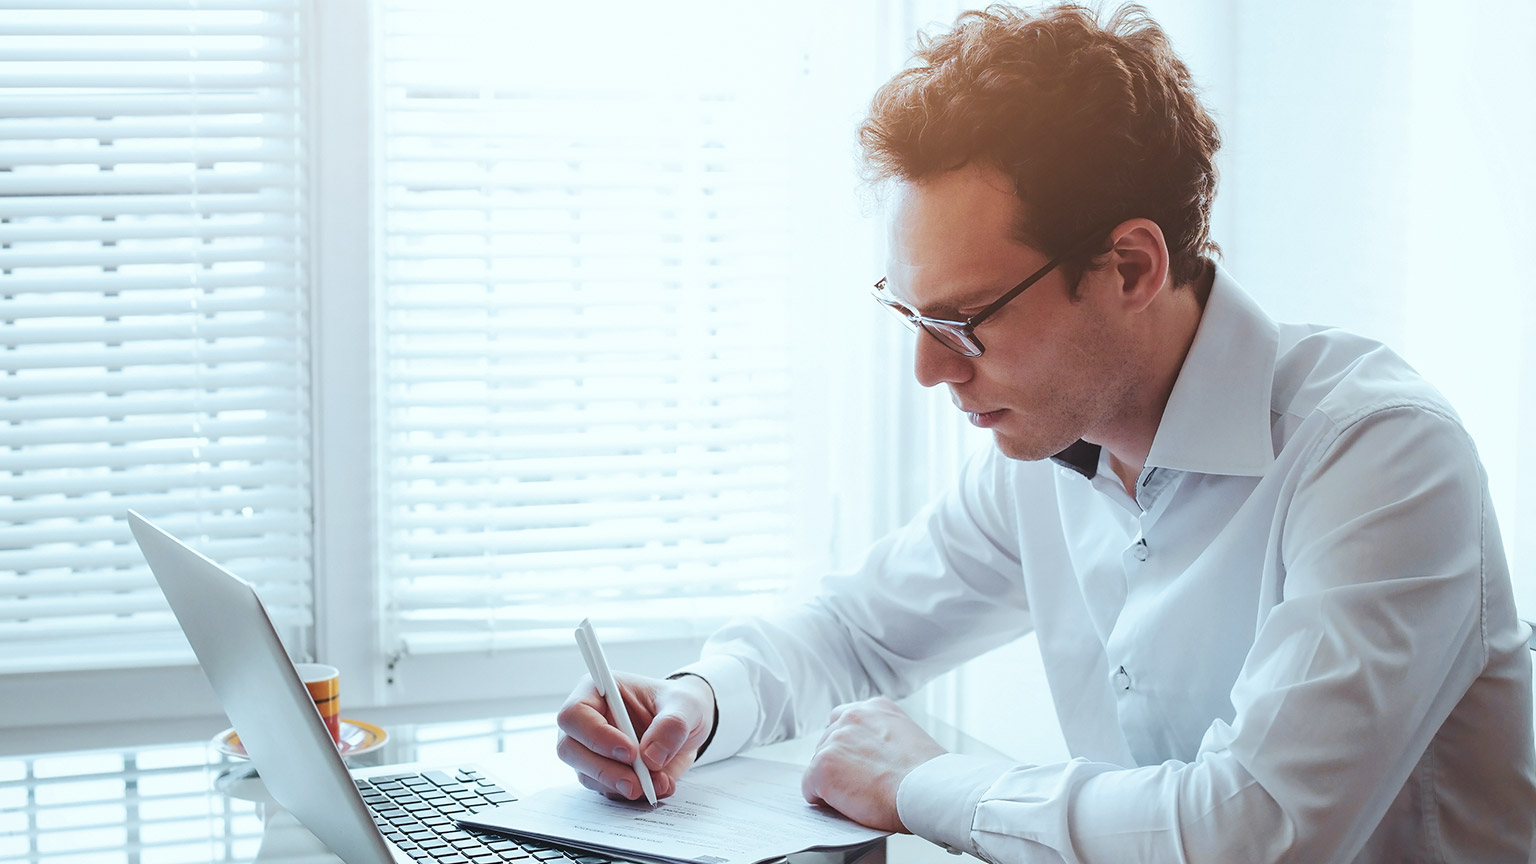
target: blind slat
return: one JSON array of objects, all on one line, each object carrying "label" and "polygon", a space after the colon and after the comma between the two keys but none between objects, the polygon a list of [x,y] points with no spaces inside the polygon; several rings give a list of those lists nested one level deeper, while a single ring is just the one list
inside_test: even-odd
[{"label": "blind slat", "polygon": [[[64,571],[75,567],[96,568],[130,568],[143,566],[143,557],[136,546],[130,545],[107,549],[99,548],[0,550],[0,568],[17,572],[28,572],[54,569]],[[233,568],[237,559],[248,558],[273,561],[287,559],[306,564],[310,551],[308,543],[295,535],[278,538],[244,537],[215,538],[204,542],[193,541],[199,550],[211,558]]]},{"label": "blind slat", "polygon": [[14,197],[6,202],[7,212],[14,218],[47,216],[56,217],[74,216],[115,217],[126,215],[168,215],[192,220],[199,219],[205,214],[226,214],[295,213],[297,187],[286,189],[264,188],[253,192],[231,193],[204,188],[198,189],[198,205],[195,213],[189,210],[185,197],[180,195],[136,193],[130,196],[72,194],[67,196],[23,197]]},{"label": "blind slat", "polygon": [[287,142],[260,142],[206,141],[199,139],[174,146],[161,145],[156,147],[124,146],[122,139],[116,139],[110,147],[0,148],[0,169],[11,170],[20,167],[61,165],[106,167],[230,163],[263,163],[275,165],[297,162],[300,157]]},{"label": "blind slat", "polygon": [[[211,474],[222,463],[249,463],[287,460],[292,463],[300,452],[293,443],[282,441],[259,441],[252,443],[206,443],[194,447],[176,442],[150,442],[150,446],[78,448],[84,452],[73,452],[62,448],[55,452],[0,453],[0,471],[20,474],[33,471],[61,471],[71,469],[125,468],[151,464],[172,466],[179,465],[208,465]],[[289,470],[289,477],[300,473],[296,466]],[[214,482],[215,476],[209,476],[209,482]]]},{"label": "blind slat", "polygon": [[0,196],[13,197],[48,195],[111,195],[172,194],[190,196],[206,193],[251,192],[282,187],[297,189],[297,177],[292,169],[275,167],[248,171],[188,170],[175,172],[139,173],[103,171],[87,175],[61,175],[44,177],[28,172],[13,171],[0,176]]},{"label": "blind slat", "polygon": [[571,573],[581,573],[604,567],[639,569],[647,567],[676,567],[688,564],[724,565],[770,555],[787,557],[788,547],[783,537],[737,536],[708,547],[671,547],[653,546],[634,548],[595,547],[578,549],[536,550],[515,552],[489,551],[479,555],[413,560],[402,556],[390,562],[391,571],[399,579],[453,575],[524,574],[528,573],[551,574],[567,580]]},{"label": "blind slat", "polygon": [[145,138],[150,139],[196,138],[216,146],[223,138],[272,138],[291,139],[299,131],[290,118],[275,116],[201,116],[194,117],[152,116],[126,120],[116,117],[79,117],[64,121],[48,118],[23,119],[9,117],[5,123],[7,141],[40,140],[63,142],[86,140],[95,142]]},{"label": "blind slat", "polygon": [[223,238],[244,238],[279,239],[292,237],[298,228],[294,220],[287,218],[219,223],[200,218],[158,222],[153,224],[112,222],[31,224],[0,224],[0,243],[9,244],[28,242],[73,241],[117,242],[127,240],[173,239],[182,240],[211,240]]}]

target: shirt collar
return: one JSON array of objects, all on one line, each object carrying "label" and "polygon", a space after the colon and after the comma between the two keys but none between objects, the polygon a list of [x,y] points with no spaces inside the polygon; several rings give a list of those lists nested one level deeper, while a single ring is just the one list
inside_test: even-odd
[{"label": "shirt collar", "polygon": [[[1158,467],[1209,474],[1258,477],[1273,463],[1271,400],[1278,339],[1278,327],[1219,264],[1194,339],[1164,411],[1146,462],[1146,468]],[[1051,458],[1090,479],[1096,476],[1100,447],[1080,440]]]},{"label": "shirt collar", "polygon": [[1050,458],[1058,464],[1071,469],[1089,479],[1093,478],[1096,474],[1101,449],[1099,445],[1089,443],[1080,439]]}]

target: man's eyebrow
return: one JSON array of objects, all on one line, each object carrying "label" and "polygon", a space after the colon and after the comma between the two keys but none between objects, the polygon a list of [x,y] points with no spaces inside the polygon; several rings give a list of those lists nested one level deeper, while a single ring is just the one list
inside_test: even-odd
[{"label": "man's eyebrow", "polygon": [[957,298],[951,299],[945,302],[933,304],[921,313],[928,317],[961,319],[968,317],[959,311],[962,309],[973,308],[978,311],[988,305],[1008,290],[989,287],[973,289]]},{"label": "man's eyebrow", "polygon": [[1011,284],[1003,287],[987,285],[960,292],[959,296],[942,301],[926,304],[921,309],[909,300],[896,294],[888,281],[886,291],[903,306],[925,317],[958,320],[968,317],[958,310],[972,308],[978,311],[991,303],[1013,286]]}]

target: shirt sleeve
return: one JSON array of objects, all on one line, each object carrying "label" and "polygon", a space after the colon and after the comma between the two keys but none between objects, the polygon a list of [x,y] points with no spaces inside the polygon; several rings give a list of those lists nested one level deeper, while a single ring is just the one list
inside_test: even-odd
[{"label": "shirt sleeve", "polygon": [[711,762],[744,749],[822,729],[833,707],[877,694],[900,699],[945,670],[1027,632],[1030,625],[1010,511],[1014,498],[1002,458],[990,447],[969,459],[955,489],[926,509],[908,525],[877,543],[856,571],[827,577],[816,599],[781,612],[731,622],[708,639],[700,662],[684,669],[704,677],[715,689],[721,724],[703,759]]},{"label": "shirt sleeve", "polygon": [[1233,691],[1234,720],[1212,724],[1192,761],[1130,768],[1080,760],[1051,765],[1002,765],[958,756],[939,757],[914,771],[901,785],[897,809],[907,827],[930,840],[993,862],[1309,862],[1354,860],[1430,745],[1430,739],[1484,666],[1483,565],[1498,534],[1491,532],[1482,470],[1464,430],[1452,419],[1411,405],[1337,423],[1337,434],[1320,435],[1284,512],[1278,564],[1284,571],[1282,599],[1262,621]]}]

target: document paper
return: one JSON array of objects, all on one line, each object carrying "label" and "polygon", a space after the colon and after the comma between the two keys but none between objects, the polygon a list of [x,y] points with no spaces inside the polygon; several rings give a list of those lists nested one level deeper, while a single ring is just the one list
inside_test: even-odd
[{"label": "document paper", "polygon": [[753,864],[809,849],[853,846],[885,837],[887,833],[860,825],[828,808],[807,804],[799,790],[803,768],[791,764],[739,756],[688,772],[677,784],[677,791],[653,808],[644,802],[614,801],[581,786],[548,788],[527,798],[461,818],[460,823],[621,857],[700,864]]}]

